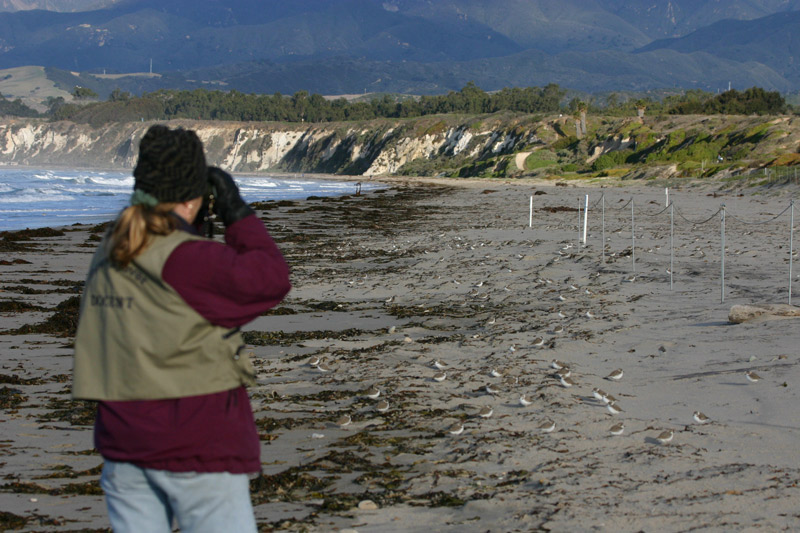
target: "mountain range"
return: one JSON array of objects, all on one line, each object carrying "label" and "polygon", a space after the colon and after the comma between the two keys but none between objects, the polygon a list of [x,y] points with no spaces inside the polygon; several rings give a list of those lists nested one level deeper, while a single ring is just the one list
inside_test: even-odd
[{"label": "mountain range", "polygon": [[[785,92],[800,90],[800,67],[795,57],[800,49],[800,0],[295,0],[291,2],[269,0],[0,0],[0,70],[29,65],[46,66],[63,85],[82,84],[105,94],[117,87],[136,93],[164,88],[211,87],[261,93],[308,91],[326,94],[377,92],[428,94],[457,90],[471,80],[485,90],[552,83],[582,91],[639,91],[674,87],[713,90],[757,86]],[[127,73],[151,71],[155,76],[117,76]]]}]

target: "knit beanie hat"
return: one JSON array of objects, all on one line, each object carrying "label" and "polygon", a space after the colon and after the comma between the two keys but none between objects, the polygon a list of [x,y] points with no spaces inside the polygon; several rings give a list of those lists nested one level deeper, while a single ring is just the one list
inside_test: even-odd
[{"label": "knit beanie hat", "polygon": [[138,162],[133,172],[135,180],[134,189],[136,194],[146,193],[145,197],[149,196],[160,202],[183,202],[203,195],[207,187],[207,168],[202,143],[194,131],[180,128],[172,130],[162,125],[155,125],[150,127],[140,142]]}]

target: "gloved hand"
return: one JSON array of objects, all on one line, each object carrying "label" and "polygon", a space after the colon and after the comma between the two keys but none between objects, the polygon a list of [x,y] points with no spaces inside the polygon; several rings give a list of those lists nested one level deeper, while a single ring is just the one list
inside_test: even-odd
[{"label": "gloved hand", "polygon": [[215,196],[213,210],[219,217],[226,227],[255,212],[241,198],[238,188],[230,174],[216,167],[208,167],[208,180],[214,191]]}]

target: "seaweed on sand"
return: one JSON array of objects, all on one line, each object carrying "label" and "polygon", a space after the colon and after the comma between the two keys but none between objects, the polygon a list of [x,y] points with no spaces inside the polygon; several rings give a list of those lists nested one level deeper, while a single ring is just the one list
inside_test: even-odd
[{"label": "seaweed on sand", "polygon": [[60,465],[54,468],[52,473],[34,477],[34,479],[73,479],[85,476],[98,476],[102,471],[103,465],[102,463],[90,469],[79,471],[75,471],[70,465]]},{"label": "seaweed on sand", "polygon": [[290,501],[300,501],[312,498],[318,498],[321,492],[327,489],[335,480],[334,478],[319,478],[305,472],[299,466],[273,475],[266,475],[262,474],[250,481],[250,491],[254,506],[271,500]]},{"label": "seaweed on sand", "polygon": [[6,231],[0,232],[0,239],[7,241],[27,241],[34,238],[51,237],[59,237],[65,235],[64,231],[47,227],[44,228],[28,229],[16,231]]},{"label": "seaweed on sand", "polygon": [[5,409],[14,409],[23,403],[27,401],[28,398],[18,389],[7,387],[2,387],[0,390],[0,408]]},{"label": "seaweed on sand", "polygon": [[95,402],[88,401],[60,399],[52,398],[45,407],[51,411],[40,416],[37,420],[39,422],[49,422],[56,421],[67,422],[71,425],[76,426],[93,426],[96,415],[97,406]]},{"label": "seaweed on sand", "polygon": [[58,304],[55,308],[55,313],[49,317],[46,321],[36,324],[28,325],[24,325],[17,329],[0,333],[7,333],[24,335],[27,334],[49,334],[62,337],[71,337],[75,335],[78,323],[80,300],[80,296],[73,296]]},{"label": "seaweed on sand", "polygon": [[5,300],[0,302],[0,312],[16,313],[23,312],[44,310],[45,308],[30,303],[22,300]]},{"label": "seaweed on sand", "polygon": [[243,333],[244,341],[248,344],[256,346],[277,345],[287,345],[301,342],[305,340],[336,339],[343,339],[360,336],[364,335],[365,331],[359,329],[351,328],[346,330],[336,331],[329,330],[319,331],[300,331],[292,333],[288,333],[281,331],[276,332],[256,331],[248,331]]},{"label": "seaweed on sand", "polygon": [[81,483],[69,483],[56,488],[50,488],[37,483],[16,481],[0,485],[0,492],[7,492],[19,494],[45,494],[53,496],[68,495],[88,495],[95,496],[104,495],[99,483],[99,479],[95,479],[90,481]]},{"label": "seaweed on sand", "polygon": [[28,520],[26,517],[20,516],[10,512],[4,511],[0,511],[0,530],[4,531],[13,530],[22,530],[27,524]]}]

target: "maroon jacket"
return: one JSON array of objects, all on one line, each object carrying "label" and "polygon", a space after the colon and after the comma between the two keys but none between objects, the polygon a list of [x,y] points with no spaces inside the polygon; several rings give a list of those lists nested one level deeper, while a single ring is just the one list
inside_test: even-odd
[{"label": "maroon jacket", "polygon": [[[174,471],[249,473],[260,471],[260,444],[248,396],[244,386],[228,391],[179,399],[99,402],[95,428],[95,445],[105,459],[129,463],[145,468]],[[177,247],[166,262],[162,274],[163,279],[176,290],[187,303],[213,324],[232,328],[244,325],[279,303],[290,290],[289,272],[283,256],[259,219],[251,215],[231,225],[225,232],[225,244],[208,241],[188,241]],[[185,225],[179,229],[192,232],[191,226]]]}]

